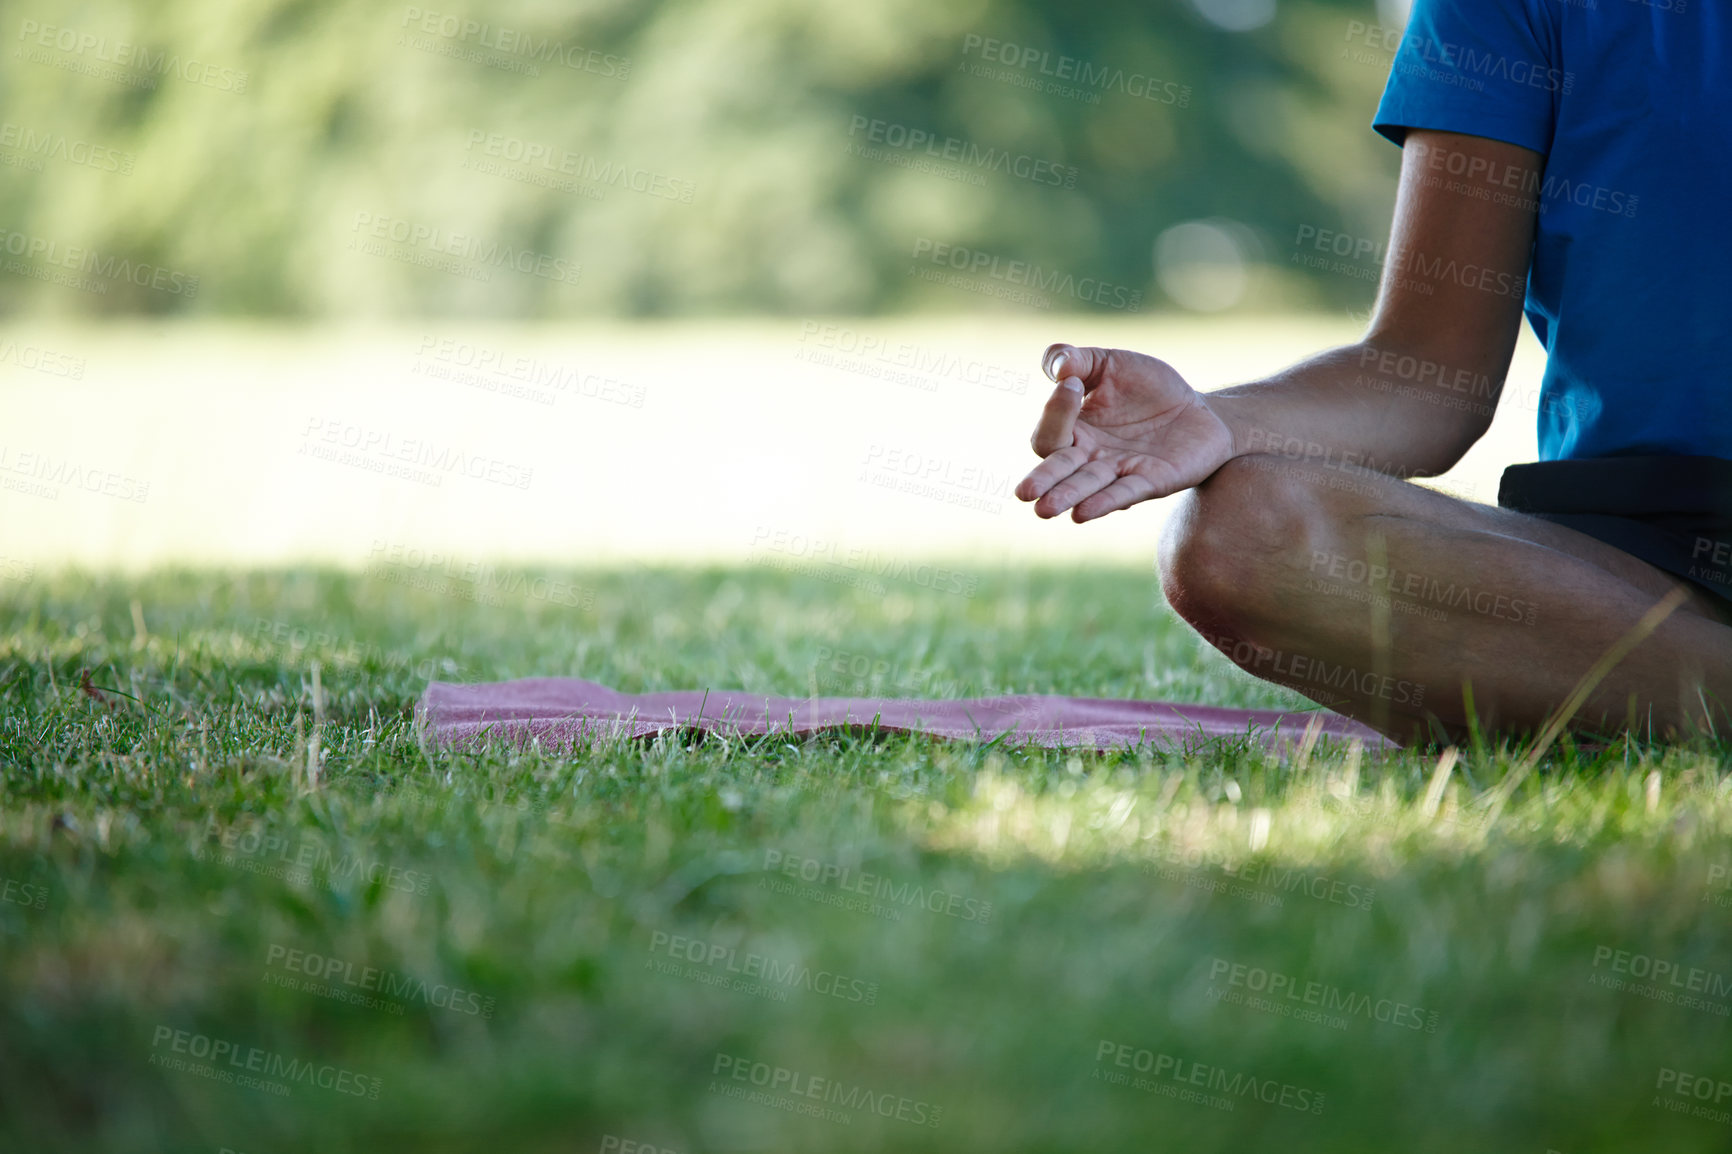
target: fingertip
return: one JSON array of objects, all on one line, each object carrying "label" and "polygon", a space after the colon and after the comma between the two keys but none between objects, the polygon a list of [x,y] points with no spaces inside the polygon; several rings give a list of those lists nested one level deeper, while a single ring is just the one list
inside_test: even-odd
[{"label": "fingertip", "polygon": [[1057,382],[1063,379],[1072,349],[1068,344],[1056,344],[1049,347],[1043,359],[1043,369],[1050,379]]}]

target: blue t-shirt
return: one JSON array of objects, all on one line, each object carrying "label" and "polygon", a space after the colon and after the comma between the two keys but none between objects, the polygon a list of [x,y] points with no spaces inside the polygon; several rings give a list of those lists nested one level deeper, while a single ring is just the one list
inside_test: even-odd
[{"label": "blue t-shirt", "polygon": [[1540,212],[1525,301],[1526,316],[1549,354],[1539,406],[1539,451],[1545,460],[1649,453],[1732,457],[1732,5],[1726,0],[1416,0],[1373,127],[1399,144],[1406,128],[1442,130],[1502,140],[1546,155],[1543,185],[1527,190]]}]

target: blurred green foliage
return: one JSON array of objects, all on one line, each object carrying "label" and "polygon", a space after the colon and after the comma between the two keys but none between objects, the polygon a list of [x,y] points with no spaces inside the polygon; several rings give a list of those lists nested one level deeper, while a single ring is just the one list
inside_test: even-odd
[{"label": "blurred green foliage", "polygon": [[[1378,17],[1370,0],[1279,0],[1272,22],[1236,33],[1203,17],[1210,0],[1105,0],[1085,5],[1015,0],[515,0],[373,4],[347,0],[30,0],[0,16],[0,260],[0,310],[11,312],[183,312],[341,318],[419,314],[521,317],[767,312],[856,312],[1005,307],[991,298],[909,275],[922,238],[1146,293],[1140,308],[1175,308],[1152,259],[1158,236],[1180,222],[1219,217],[1253,271],[1239,306],[1363,304],[1371,282],[1291,264],[1300,226],[1384,236],[1399,154],[1368,129],[1389,60],[1351,35]],[[49,282],[42,270],[74,249],[199,278],[196,294],[112,274],[100,293]],[[533,254],[541,267],[477,278],[410,264],[446,245],[471,260],[477,244]],[[380,258],[351,247],[372,225],[429,234]],[[902,131],[930,133],[937,173],[906,164],[929,150],[891,147]],[[1086,69],[1095,83],[1049,93],[1053,74]],[[1101,307],[1066,295],[1054,307]],[[895,160],[851,154],[862,143]]]}]

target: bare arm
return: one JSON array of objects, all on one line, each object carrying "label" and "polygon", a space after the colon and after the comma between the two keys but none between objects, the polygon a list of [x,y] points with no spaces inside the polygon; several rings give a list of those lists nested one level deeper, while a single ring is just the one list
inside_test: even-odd
[{"label": "bare arm", "polygon": [[1371,324],[1359,343],[1322,354],[1264,380],[1201,395],[1163,361],[1135,352],[1052,345],[1044,366],[1058,383],[1031,441],[1043,460],[1016,489],[1044,518],[1070,511],[1077,522],[1200,484],[1230,458],[1255,453],[1283,453],[1355,464],[1400,476],[1434,475],[1450,468],[1489,427],[1518,334],[1537,211],[1533,196],[1544,161],[1540,154],[1506,143],[1453,133],[1417,131],[1409,133],[1385,270]]},{"label": "bare arm", "polygon": [[[1323,354],[1265,380],[1208,394],[1208,402],[1232,431],[1237,455],[1260,450],[1274,435],[1362,456],[1372,468],[1404,475],[1435,475],[1452,467],[1489,427],[1517,339],[1537,212],[1531,193],[1545,164],[1541,154],[1503,142],[1452,133],[1413,131],[1407,137],[1399,192],[1377,304],[1367,333],[1358,344]],[[1369,378],[1389,384],[1388,392],[1365,383]]]}]

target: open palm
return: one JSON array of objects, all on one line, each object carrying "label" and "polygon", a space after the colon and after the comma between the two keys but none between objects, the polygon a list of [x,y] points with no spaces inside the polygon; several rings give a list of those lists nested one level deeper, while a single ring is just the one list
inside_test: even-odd
[{"label": "open palm", "polygon": [[1016,497],[1035,504],[1036,515],[1049,519],[1071,509],[1073,520],[1080,523],[1145,500],[1169,495],[1201,483],[1233,455],[1233,439],[1227,427],[1199,394],[1169,364],[1136,352],[1058,345],[1048,348],[1044,364],[1059,383],[1030,442],[1044,460],[1016,487]]}]

